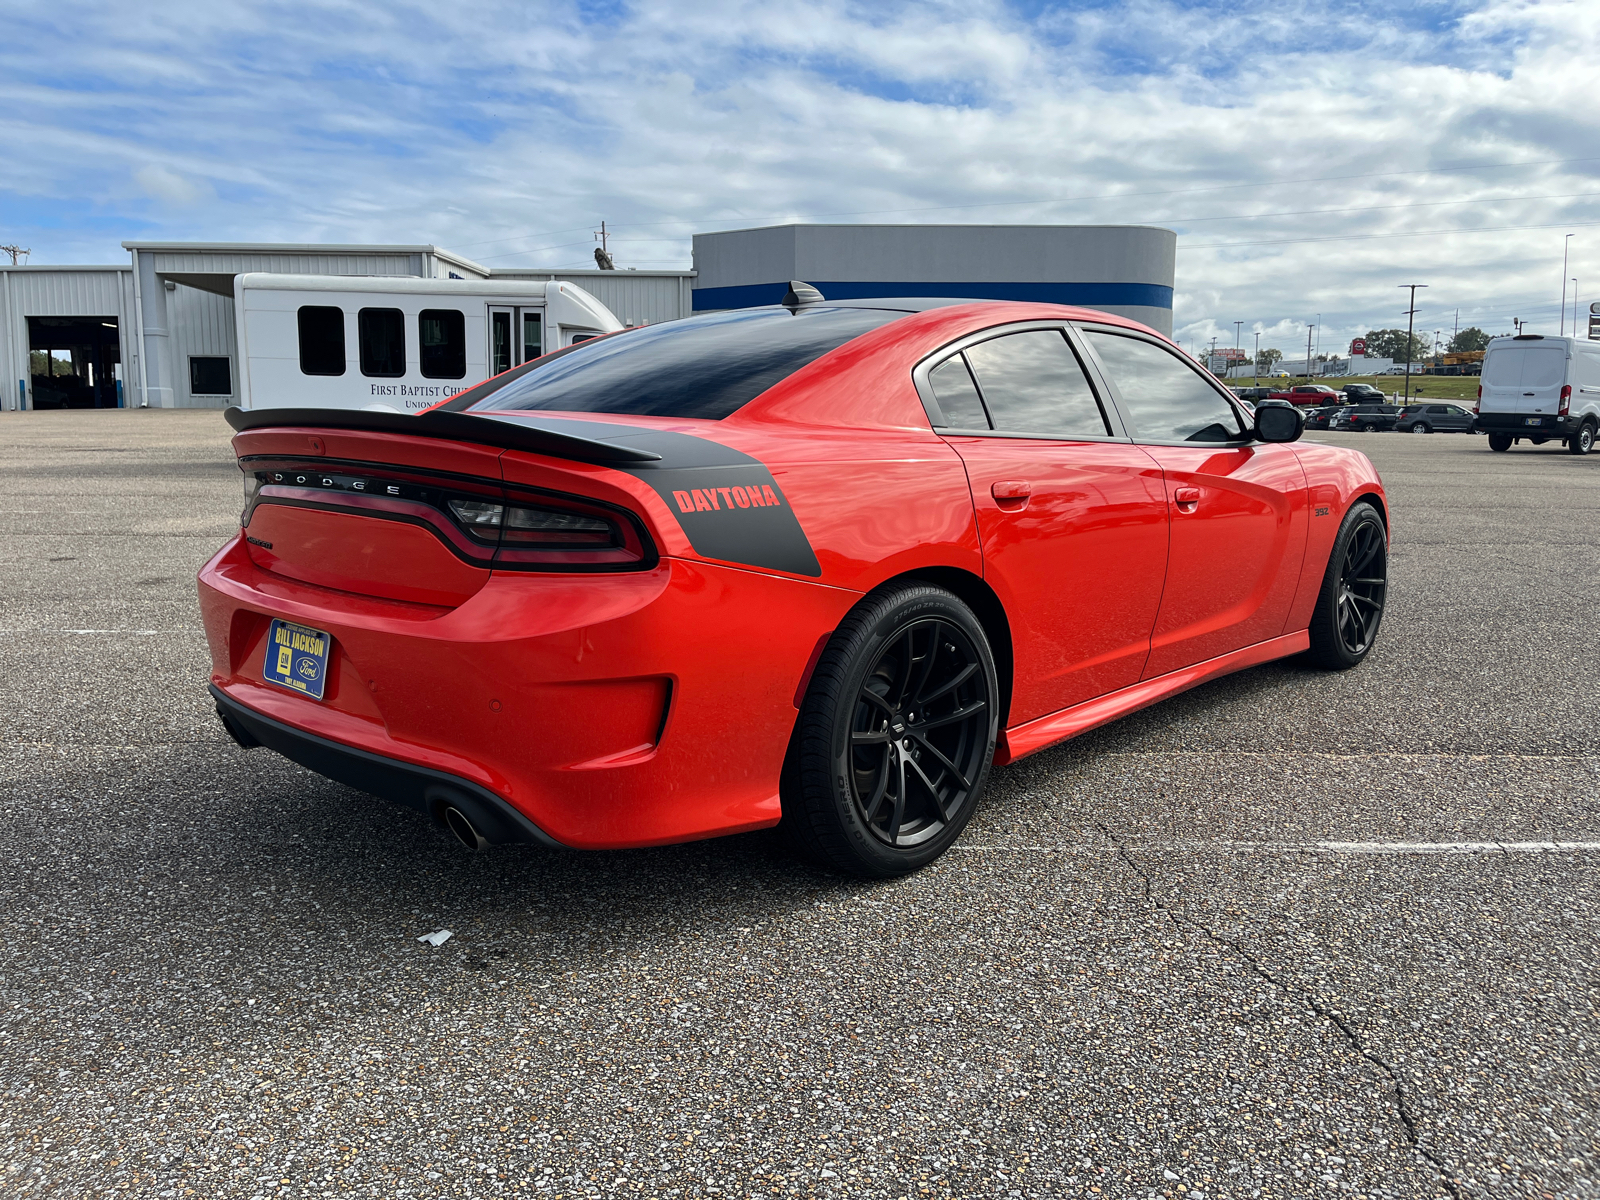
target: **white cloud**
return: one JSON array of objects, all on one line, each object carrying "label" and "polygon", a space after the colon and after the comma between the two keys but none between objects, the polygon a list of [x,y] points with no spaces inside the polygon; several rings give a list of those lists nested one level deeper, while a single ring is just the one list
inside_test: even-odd
[{"label": "white cloud", "polygon": [[[1287,353],[1321,312],[1323,350],[1371,327],[1401,321],[1400,282],[1431,282],[1421,320],[1508,327],[1511,315],[1555,325],[1564,222],[1600,221],[1600,181],[1600,162],[1551,162],[1595,154],[1589,112],[1600,49],[1600,5],[1509,0],[1402,8],[1251,2],[1206,8],[1160,0],[1054,11],[1032,21],[997,0],[931,4],[638,0],[611,23],[584,23],[568,4],[362,7],[175,3],[135,14],[108,2],[73,19],[76,76],[37,65],[62,30],[36,15],[0,53],[1,153],[18,168],[0,187],[0,213],[49,260],[103,259],[122,237],[438,242],[497,265],[586,263],[592,227],[606,217],[623,265],[687,265],[690,231],[783,220],[1156,222],[1180,230],[1177,325],[1186,342],[1264,328]],[[1600,285],[1600,225],[1575,237],[1571,271]],[[1541,165],[1459,171],[1444,168],[1523,162]]]},{"label": "white cloud", "polygon": [[166,204],[182,207],[191,207],[214,196],[212,189],[204,183],[191,180],[178,173],[160,165],[148,164],[133,171],[133,181],[146,196]]}]

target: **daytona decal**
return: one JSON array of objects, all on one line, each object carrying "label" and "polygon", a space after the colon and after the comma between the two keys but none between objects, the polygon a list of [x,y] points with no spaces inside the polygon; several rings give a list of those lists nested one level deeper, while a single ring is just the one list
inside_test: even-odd
[{"label": "daytona decal", "polygon": [[604,464],[648,482],[675,516],[696,553],[710,559],[816,577],[822,570],[805,534],[779,485],[765,465],[753,457],[706,438],[621,424],[519,412],[513,417],[496,412],[494,416],[514,423],[660,455],[658,460],[637,462],[619,461]]}]

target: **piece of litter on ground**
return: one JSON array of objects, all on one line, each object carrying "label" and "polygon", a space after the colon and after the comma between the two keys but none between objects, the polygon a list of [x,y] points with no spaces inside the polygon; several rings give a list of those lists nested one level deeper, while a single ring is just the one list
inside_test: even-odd
[{"label": "piece of litter on ground", "polygon": [[419,936],[416,940],[420,942],[425,942],[435,947],[440,946],[452,936],[452,931],[448,929],[441,929],[432,933]]}]

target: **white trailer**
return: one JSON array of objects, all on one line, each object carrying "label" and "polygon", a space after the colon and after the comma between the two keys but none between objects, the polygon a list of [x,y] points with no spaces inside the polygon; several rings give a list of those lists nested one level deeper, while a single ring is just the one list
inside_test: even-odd
[{"label": "white trailer", "polygon": [[623,327],[613,314],[586,291],[567,282],[457,280],[243,273],[235,278],[235,310],[240,372],[238,404],[245,409],[277,407],[375,408],[414,413],[544,353]]}]

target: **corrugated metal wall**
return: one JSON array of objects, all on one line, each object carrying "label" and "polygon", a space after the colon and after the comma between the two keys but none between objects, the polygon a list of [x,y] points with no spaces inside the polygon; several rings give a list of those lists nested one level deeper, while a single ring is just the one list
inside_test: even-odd
[{"label": "corrugated metal wall", "polygon": [[16,410],[21,392],[19,381],[27,379],[29,339],[27,318],[31,316],[92,316],[117,318],[125,402],[133,390],[127,384],[136,378],[132,273],[130,268],[0,267],[0,362],[5,368],[4,390],[0,394],[5,410]]},{"label": "corrugated metal wall", "polygon": [[572,283],[590,293],[626,325],[655,324],[691,316],[690,284],[693,278],[687,273],[652,273],[623,271],[545,272],[496,270],[493,279],[555,280]]},{"label": "corrugated metal wall", "polygon": [[[233,299],[178,284],[167,296],[169,325],[173,342],[175,375],[174,384],[178,408],[225,408],[237,394],[239,371]],[[227,356],[230,360],[230,378],[233,390],[226,396],[195,396],[191,394],[190,356]]]}]

